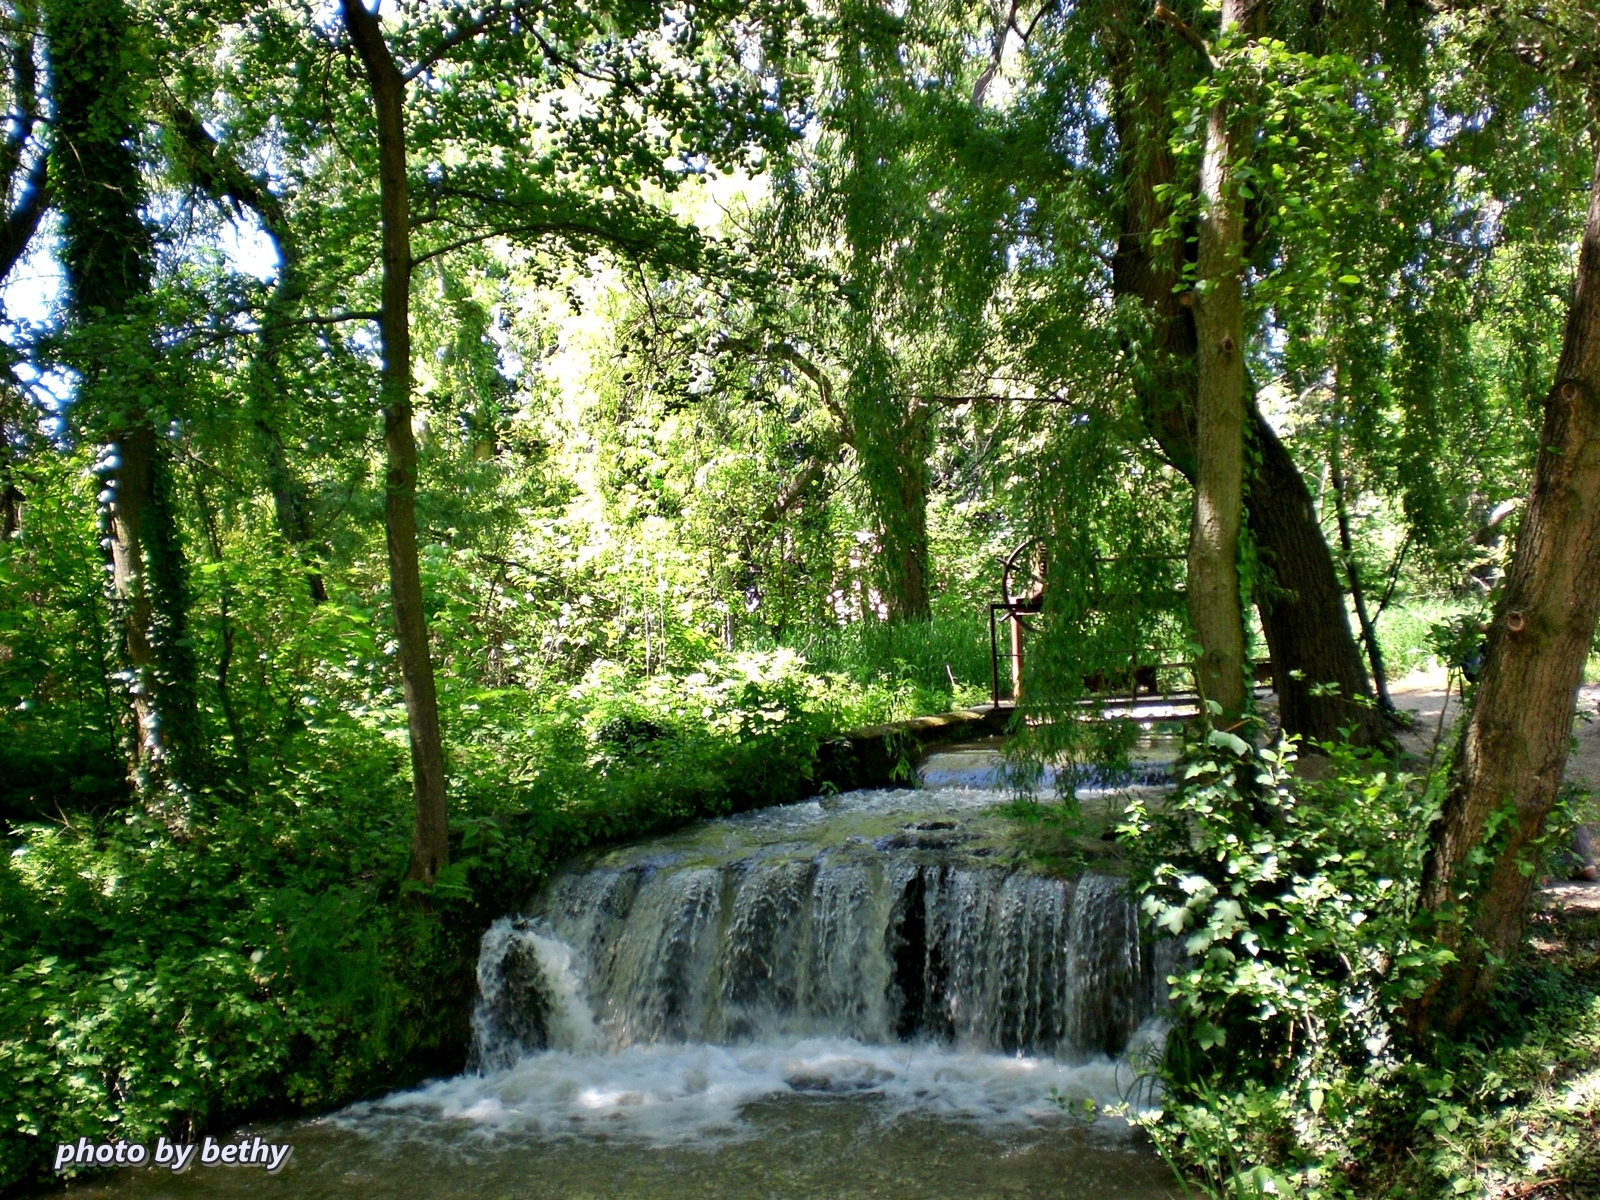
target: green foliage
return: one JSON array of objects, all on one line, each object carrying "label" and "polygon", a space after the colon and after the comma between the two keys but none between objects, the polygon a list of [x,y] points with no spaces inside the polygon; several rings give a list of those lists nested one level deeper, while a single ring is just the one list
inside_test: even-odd
[{"label": "green foliage", "polygon": [[1600,989],[1593,951],[1520,967],[1497,1000],[1499,1016],[1470,1043],[1410,1044],[1398,1019],[1402,1002],[1418,993],[1449,956],[1411,924],[1424,832],[1436,812],[1443,777],[1410,779],[1377,758],[1329,745],[1314,775],[1294,774],[1294,749],[1259,749],[1233,734],[1215,730],[1188,750],[1179,790],[1163,804],[1134,803],[1122,831],[1152,935],[1177,940],[1181,956],[1170,982],[1175,1022],[1156,1070],[1165,1087],[1160,1109],[1135,1118],[1170,1162],[1212,1196],[1483,1195],[1524,1170],[1543,1175],[1558,1160],[1574,1181],[1597,1175],[1584,1126],[1597,1110],[1593,1053]]},{"label": "green foliage", "polygon": [[902,719],[986,701],[989,693],[990,653],[987,630],[980,613],[969,607],[966,611],[937,614],[927,622],[894,624],[869,621],[814,627],[789,643],[817,671],[841,676],[864,695],[878,694],[886,714],[878,719]]},{"label": "green foliage", "polygon": [[[136,812],[15,827],[0,879],[0,1094],[7,1098],[0,1138],[0,1187],[31,1176],[53,1139],[90,1135],[138,1139],[217,1126],[253,1113],[316,1111],[462,1063],[477,938],[486,923],[526,898],[555,862],[589,844],[644,835],[696,818],[805,795],[820,741],[859,700],[847,684],[814,674],[791,652],[738,656],[686,674],[635,680],[616,667],[598,666],[568,691],[543,698],[516,688],[463,693],[445,715],[452,731],[452,865],[416,904],[402,885],[411,807],[403,767],[403,716],[387,705],[310,704],[248,790],[197,795],[195,833],[182,838]],[[319,636],[358,651],[349,627],[319,612]]]},{"label": "green foliage", "polygon": [[[478,36],[458,6],[385,0],[383,34],[406,65],[421,576],[446,738],[454,863],[426,895],[404,888],[407,732],[391,622],[371,310],[378,299],[373,117],[337,24],[300,5],[44,0],[0,21],[9,127],[0,143],[8,240],[35,156],[49,159],[54,246],[69,287],[49,328],[0,321],[0,813],[13,849],[0,877],[0,1184],[24,1176],[53,1135],[211,1127],[251,1112],[316,1110],[459,1062],[475,936],[578,847],[803,794],[828,733],[985,700],[991,680],[986,612],[1008,553],[1038,542],[1045,598],[1029,625],[1016,768],[1115,760],[1131,733],[1080,702],[1156,662],[1173,685],[1190,653],[1181,587],[1192,462],[1152,439],[1151,406],[1179,403],[1193,366],[1159,293],[1181,279],[1195,214],[1201,118],[1220,95],[1248,126],[1250,372],[1328,527],[1336,472],[1354,525],[1350,560],[1385,599],[1377,633],[1393,674],[1460,650],[1429,633],[1470,613],[1498,581],[1554,360],[1593,152],[1581,13],[1563,1],[1533,16],[1374,3],[1273,5],[1270,38],[1228,47],[1210,77],[1172,30],[1125,6],[806,5],[764,0],[683,13],[656,5],[488,7]],[[1184,945],[1157,1143],[1221,1191],[1440,1190],[1511,1155],[1587,1180],[1575,1133],[1592,1116],[1593,960],[1523,968],[1492,1036],[1406,1060],[1388,1025],[1431,961],[1406,922],[1434,786],[1335,748],[1315,779],[1225,731],[1193,748],[1177,798],[1130,811],[1127,853],[1152,921]],[[101,492],[115,443],[133,433],[152,442],[151,578],[168,683],[193,714],[193,809],[187,831],[154,826],[130,808],[124,628],[106,599]],[[1035,857],[1068,871],[1102,855],[1082,812],[1020,800]],[[1137,279],[1145,239],[1177,253],[1152,296]],[[34,63],[49,64],[48,122],[32,131]],[[241,251],[259,229],[276,255],[275,278]]]},{"label": "green foliage", "polygon": [[1435,632],[1441,625],[1460,621],[1472,607],[1470,600],[1438,599],[1418,597],[1408,599],[1386,609],[1376,627],[1385,662],[1390,668],[1391,678],[1398,678],[1412,670],[1448,666],[1452,660],[1442,656]]}]

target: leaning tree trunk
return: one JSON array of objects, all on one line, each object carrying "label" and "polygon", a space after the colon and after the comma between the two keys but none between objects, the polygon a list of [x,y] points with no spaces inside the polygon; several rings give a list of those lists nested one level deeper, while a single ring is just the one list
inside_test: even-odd
[{"label": "leaning tree trunk", "polygon": [[194,656],[187,630],[187,565],[172,494],[160,381],[151,366],[159,356],[135,308],[148,296],[154,273],[154,246],[140,211],[145,197],[133,145],[138,99],[125,65],[131,22],[123,0],[51,0],[42,11],[49,57],[54,130],[51,152],[54,199],[62,219],[60,254],[66,281],[72,343],[68,350],[81,374],[75,414],[93,436],[105,441],[103,509],[111,561],[111,611],[134,728],[128,751],[130,777],[147,804],[164,819],[186,821],[185,787],[201,756]]},{"label": "leaning tree trunk", "polygon": [[1310,739],[1333,741],[1346,729],[1358,745],[1376,745],[1390,740],[1379,711],[1373,702],[1360,650],[1350,633],[1344,595],[1309,492],[1288,451],[1258,412],[1253,417],[1255,445],[1259,452],[1257,471],[1251,482],[1249,525],[1265,575],[1258,583],[1257,603],[1272,660],[1282,728]]},{"label": "leaning tree trunk", "polygon": [[1340,542],[1350,594],[1371,668],[1371,676],[1380,710],[1392,712],[1394,707],[1387,688],[1387,678],[1374,620],[1369,613],[1352,535],[1347,496],[1348,480],[1336,457],[1331,480]]},{"label": "leaning tree trunk", "polygon": [[391,588],[410,741],[415,812],[408,877],[430,884],[448,861],[448,823],[442,741],[422,593],[416,535],[415,496],[418,470],[416,445],[412,425],[412,373],[409,328],[409,296],[412,265],[404,118],[405,82],[387,46],[376,16],[359,0],[342,0],[343,19],[366,71],[377,116],[383,251],[380,331],[383,357],[382,396],[387,464],[385,519]]},{"label": "leaning tree trunk", "polygon": [[[1334,562],[1300,472],[1270,426],[1256,414],[1246,421],[1260,451],[1248,489],[1246,518],[1262,572],[1256,599],[1271,656],[1284,729],[1312,739],[1335,739],[1345,727],[1362,746],[1384,741],[1388,735],[1372,705],[1366,672],[1349,626]],[[1151,323],[1151,336],[1134,383],[1143,420],[1167,461],[1193,483],[1196,467],[1195,400],[1197,347],[1193,311],[1179,301],[1183,239],[1152,246],[1150,234],[1167,227],[1169,211],[1157,189],[1175,181],[1166,95],[1140,86],[1140,63],[1166,56],[1166,41],[1147,37],[1148,9],[1140,3],[1114,9],[1110,33],[1113,113],[1119,151],[1120,231],[1112,269],[1113,294],[1139,300]],[[1168,78],[1174,67],[1155,72]]]},{"label": "leaning tree trunk", "polygon": [[[1228,105],[1218,100],[1209,111],[1200,172],[1201,209],[1197,229],[1196,286],[1192,294],[1197,345],[1196,430],[1194,501],[1188,557],[1187,592],[1191,624],[1200,645],[1195,680],[1205,698],[1220,704],[1222,721],[1231,723],[1244,714],[1247,700],[1244,634],[1237,555],[1243,515],[1244,435],[1246,408],[1245,333],[1243,299],[1244,200],[1234,171],[1248,137],[1238,137]],[[1250,34],[1259,14],[1259,0],[1222,0],[1221,30],[1225,34],[1238,30]]]},{"label": "leaning tree trunk", "polygon": [[1457,958],[1409,1009],[1409,1025],[1415,1034],[1431,1028],[1451,1034],[1472,1018],[1493,986],[1499,968],[1521,944],[1526,909],[1538,876],[1539,842],[1563,777],[1575,712],[1576,691],[1600,614],[1600,166],[1597,162],[1562,352],[1544,407],[1544,418],[1527,506],[1489,636],[1485,659],[1442,813],[1432,829],[1422,883],[1422,908],[1437,920],[1439,939]]}]

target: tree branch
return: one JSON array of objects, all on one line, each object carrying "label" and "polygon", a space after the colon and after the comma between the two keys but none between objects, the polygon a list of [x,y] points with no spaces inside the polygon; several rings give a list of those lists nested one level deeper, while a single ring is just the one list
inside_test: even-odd
[{"label": "tree branch", "polygon": [[312,315],[291,319],[280,323],[289,326],[297,325],[326,326],[347,322],[364,321],[380,321],[383,314],[377,310],[359,310],[323,315]]},{"label": "tree branch", "polygon": [[908,397],[921,403],[957,405],[972,403],[1069,405],[1076,403],[1070,397],[1057,395],[1045,396],[1020,396],[989,393],[957,394],[929,393],[912,395]]},{"label": "tree branch", "polygon": [[1394,593],[1400,571],[1413,538],[1413,531],[1408,531],[1391,565],[1385,589],[1380,599],[1372,618],[1375,623],[1387,608]]},{"label": "tree branch", "polygon": [[972,102],[974,108],[981,108],[988,89],[1001,69],[1007,37],[1012,32],[1017,32],[1021,45],[1026,46],[1039,22],[1056,7],[1056,0],[1046,0],[1024,30],[1017,25],[1021,0],[1012,0],[1007,17],[999,29],[990,63],[973,87]]},{"label": "tree branch", "polygon": [[[819,457],[809,461],[795,477],[763,510],[759,518],[759,523],[764,526],[774,525],[794,507],[810,487],[826,473],[828,463]],[[842,443],[835,445],[831,450],[836,454]]]},{"label": "tree branch", "polygon": [[843,410],[837,404],[832,381],[818,365],[787,342],[779,341],[764,341],[755,337],[724,339],[716,346],[717,353],[743,353],[783,360],[794,366],[814,384],[823,405],[839,424],[842,439],[847,442],[854,440],[852,426]]},{"label": "tree branch", "polygon": [[481,17],[460,27],[445,37],[426,55],[400,74],[402,81],[408,84],[436,64],[443,56],[456,47],[476,37],[505,13],[501,4],[493,4]]},{"label": "tree branch", "polygon": [[48,156],[41,153],[29,171],[16,207],[6,215],[0,227],[0,280],[4,280],[25,251],[28,244],[36,232],[50,201],[50,191],[48,185]]},{"label": "tree branch", "polygon": [[639,239],[630,239],[596,225],[582,222],[543,222],[500,226],[456,239],[414,256],[411,261],[413,268],[454,251],[499,237],[515,238],[534,238],[554,234],[585,236],[628,250],[637,250],[649,244]]},{"label": "tree branch", "polygon": [[1006,41],[1015,26],[1020,0],[1011,0],[1009,10],[1005,19],[996,32],[994,47],[989,64],[974,85],[971,102],[974,108],[982,108],[987,90],[998,73],[1002,64]]},{"label": "tree branch", "polygon": [[1155,17],[1170,27],[1192,47],[1199,53],[1208,71],[1216,71],[1220,66],[1207,40],[1160,0],[1157,0],[1154,11]]},{"label": "tree branch", "polygon": [[165,126],[182,152],[182,167],[192,182],[216,200],[229,199],[238,209],[249,208],[257,215],[268,235],[280,246],[288,223],[280,199],[271,189],[266,179],[246,172],[232,156],[223,151],[196,114],[163,88],[161,106],[166,117]]}]

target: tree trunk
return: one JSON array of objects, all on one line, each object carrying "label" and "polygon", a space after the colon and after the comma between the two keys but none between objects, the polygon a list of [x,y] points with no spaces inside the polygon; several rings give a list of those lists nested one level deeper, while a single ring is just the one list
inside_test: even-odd
[{"label": "tree trunk", "polygon": [[0,542],[9,540],[21,531],[23,508],[26,498],[23,492],[15,485],[14,472],[17,456],[11,444],[9,432],[0,425]]},{"label": "tree trunk", "polygon": [[[275,391],[277,347],[265,345],[270,333],[263,330],[261,343],[251,362],[251,401],[258,411],[255,423],[264,453],[267,484],[273,496],[275,518],[280,532],[305,565],[306,584],[313,604],[323,604],[327,598],[326,585],[313,557],[315,550],[310,501],[306,485],[289,463],[281,434],[276,424],[267,415],[266,403]],[[275,307],[270,299],[266,310],[269,318]]]},{"label": "tree trunk", "polygon": [[383,252],[380,332],[383,358],[382,395],[387,463],[385,519],[391,589],[410,738],[415,812],[408,877],[430,884],[448,861],[448,823],[442,743],[418,562],[415,509],[417,453],[412,424],[412,375],[409,329],[409,292],[412,267],[404,115],[405,82],[385,42],[376,16],[359,0],[342,0],[343,19],[367,74],[377,116]]},{"label": "tree trunk", "polygon": [[[1192,482],[1195,478],[1196,336],[1192,309],[1181,304],[1176,288],[1182,276],[1182,241],[1177,238],[1153,248],[1149,236],[1168,224],[1168,210],[1156,188],[1174,182],[1167,97],[1139,85],[1142,70],[1171,77],[1174,67],[1163,68],[1167,42],[1142,36],[1149,11],[1141,5],[1117,10],[1110,29],[1113,118],[1117,134],[1121,202],[1119,236],[1112,267],[1113,294],[1139,300],[1151,323],[1151,338],[1140,356],[1134,382],[1142,420],[1168,462]],[[1272,660],[1284,729],[1312,738],[1334,739],[1342,727],[1352,727],[1356,744],[1374,744],[1388,738],[1380,719],[1360,698],[1371,698],[1366,675],[1350,629],[1334,564],[1298,468],[1269,425],[1257,414],[1250,421],[1261,454],[1249,487],[1247,519],[1261,565],[1270,575],[1257,589],[1257,603]]]},{"label": "tree trunk", "polygon": [[[1194,504],[1188,553],[1187,594],[1191,624],[1202,648],[1196,667],[1196,684],[1207,699],[1220,704],[1222,721],[1232,724],[1245,712],[1247,698],[1243,622],[1238,573],[1238,549],[1243,513],[1244,435],[1246,406],[1245,337],[1243,302],[1243,201],[1235,175],[1235,158],[1249,139],[1237,137],[1226,106],[1219,102],[1210,110],[1200,172],[1201,209],[1197,231],[1196,287],[1193,294],[1197,355]],[[1259,0],[1223,0],[1221,28],[1224,35],[1237,30],[1251,36],[1258,21]]]},{"label": "tree trunk", "polygon": [[187,630],[187,565],[172,498],[164,432],[170,417],[154,410],[161,394],[156,348],[132,307],[150,292],[155,249],[140,212],[145,198],[133,146],[136,98],[125,60],[131,25],[123,0],[53,0],[43,9],[55,123],[51,157],[55,199],[62,218],[61,249],[73,342],[68,351],[80,373],[78,410],[91,435],[104,440],[104,511],[112,569],[110,605],[134,729],[128,750],[130,778],[151,809],[166,820],[186,820],[186,784],[201,755],[194,657]]},{"label": "tree trunk", "polygon": [[881,542],[876,571],[889,621],[926,621],[931,611],[927,580],[928,544],[926,522],[930,426],[927,411],[912,401],[895,398],[890,370],[884,361],[869,359],[851,382],[850,426],[862,477],[878,522]]},{"label": "tree trunk", "polygon": [[1282,728],[1312,740],[1334,741],[1347,729],[1356,745],[1386,744],[1391,738],[1374,703],[1358,646],[1350,634],[1343,592],[1307,486],[1288,452],[1265,419],[1256,412],[1252,420],[1259,462],[1251,486],[1249,522],[1263,576],[1258,582],[1257,603],[1272,660]]},{"label": "tree trunk", "polygon": [[1368,653],[1372,679],[1381,711],[1393,711],[1393,705],[1388,692],[1385,669],[1373,619],[1369,614],[1365,594],[1355,553],[1349,518],[1345,476],[1341,467],[1335,466],[1331,476],[1340,541],[1349,587],[1349,592]]},{"label": "tree trunk", "polygon": [[929,549],[926,523],[928,482],[927,473],[928,444],[926,412],[913,409],[905,425],[907,435],[903,443],[893,524],[897,534],[891,544],[885,547],[886,555],[892,556],[888,572],[891,580],[890,619],[900,621],[927,621],[932,616],[927,576]]},{"label": "tree trunk", "polygon": [[1538,877],[1541,836],[1561,784],[1572,734],[1576,692],[1600,614],[1600,167],[1597,162],[1561,357],[1544,408],[1544,418],[1528,501],[1501,598],[1489,631],[1485,661],[1443,809],[1432,830],[1422,883],[1421,904],[1439,923],[1439,939],[1457,958],[1409,1010],[1409,1024],[1415,1034],[1431,1028],[1452,1034],[1473,1017],[1494,985],[1498,970],[1522,942],[1526,908]]}]

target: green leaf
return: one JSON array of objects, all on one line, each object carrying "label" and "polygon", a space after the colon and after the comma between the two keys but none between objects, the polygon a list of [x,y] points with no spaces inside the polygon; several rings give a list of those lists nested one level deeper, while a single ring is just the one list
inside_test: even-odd
[{"label": "green leaf", "polygon": [[1243,739],[1232,733],[1225,730],[1212,729],[1208,735],[1207,740],[1209,744],[1225,747],[1237,755],[1243,756],[1249,753],[1250,745]]}]

